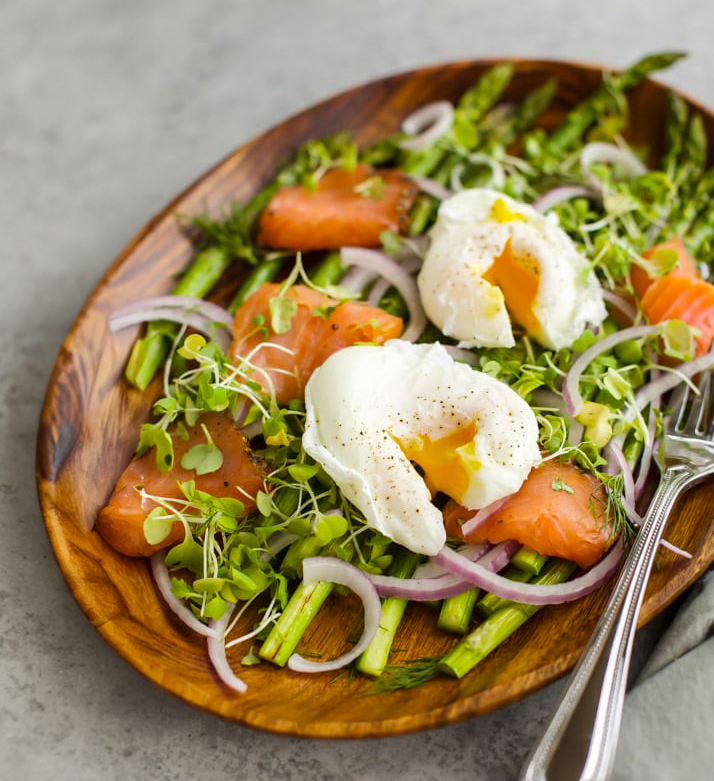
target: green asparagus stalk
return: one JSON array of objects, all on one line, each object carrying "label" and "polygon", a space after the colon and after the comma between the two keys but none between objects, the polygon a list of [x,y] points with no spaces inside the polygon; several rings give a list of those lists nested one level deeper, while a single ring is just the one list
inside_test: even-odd
[{"label": "green asparagus stalk", "polygon": [[[375,636],[369,645],[361,655],[356,664],[358,670],[364,674],[374,677],[379,677],[383,671],[387,663],[391,647],[399,624],[406,608],[407,600],[396,597],[388,597],[382,600],[382,610],[379,627]],[[388,572],[393,577],[408,578],[412,576],[419,562],[420,557],[411,551],[404,549],[399,552]]]},{"label": "green asparagus stalk", "polygon": [[473,126],[477,124],[500,98],[511,80],[514,70],[514,63],[505,62],[497,65],[490,69],[478,80],[474,86],[463,94],[456,107],[458,119],[462,119]]},{"label": "green asparagus stalk", "polygon": [[[145,335],[134,344],[125,372],[126,380],[141,390],[145,390],[156,372],[166,358],[172,342],[180,329],[176,324],[165,321],[157,321],[148,324]],[[229,265],[230,258],[224,251],[216,247],[211,247],[197,254],[194,260],[173,290],[173,294],[201,298],[205,296],[216,283]]]},{"label": "green asparagus stalk", "polygon": [[441,629],[456,634],[465,634],[469,627],[472,615],[481,591],[475,587],[455,596],[443,600],[437,622],[437,626]]},{"label": "green asparagus stalk", "polygon": [[[439,665],[439,670],[460,679],[505,640],[542,607],[538,605],[526,605],[518,603],[513,603],[499,609],[486,619],[470,634],[442,659]],[[575,569],[576,564],[559,560],[553,560],[546,569],[534,582],[540,585],[551,585],[565,581]]]},{"label": "green asparagus stalk", "polygon": [[337,284],[344,274],[344,269],[341,263],[341,257],[339,251],[334,251],[326,254],[325,256],[310,275],[310,279],[313,284],[321,289],[331,285]]},{"label": "green asparagus stalk", "polygon": [[514,555],[511,559],[511,564],[515,567],[531,575],[538,575],[548,560],[548,557],[526,546],[522,546]]},{"label": "green asparagus stalk", "polygon": [[334,584],[324,581],[318,581],[311,584],[300,583],[260,649],[259,656],[280,666],[284,666],[297,647],[304,633],[324,602],[331,592]]},{"label": "green asparagus stalk", "polygon": [[675,173],[675,182],[682,194],[679,200],[688,200],[687,194],[693,191],[704,173],[707,151],[707,138],[702,116],[696,113],[690,121],[684,141],[684,152],[678,169]]},{"label": "green asparagus stalk", "polygon": [[263,261],[251,269],[243,282],[235,294],[228,308],[230,313],[234,314],[250,295],[251,295],[264,283],[273,281],[280,271],[285,262],[285,258],[281,257]]},{"label": "green asparagus stalk", "polygon": [[686,102],[674,92],[669,91],[667,95],[667,103],[665,133],[665,151],[661,161],[661,168],[666,174],[670,180],[674,180],[675,170],[682,151],[689,111]]},{"label": "green asparagus stalk", "polygon": [[410,212],[409,234],[413,236],[422,235],[436,214],[438,207],[438,203],[436,199],[424,193],[420,193],[415,200]]},{"label": "green asparagus stalk", "polygon": [[619,98],[626,91],[633,88],[653,72],[668,67],[681,58],[684,54],[668,52],[645,57],[621,73],[612,76],[568,114],[560,127],[553,132],[546,144],[546,151],[551,155],[558,155],[579,141],[586,130],[597,120],[598,116],[616,106]]},{"label": "green asparagus stalk", "polygon": [[558,82],[554,79],[550,79],[524,98],[518,107],[512,120],[504,129],[499,138],[504,147],[509,147],[540,117],[550,104],[555,94]]}]

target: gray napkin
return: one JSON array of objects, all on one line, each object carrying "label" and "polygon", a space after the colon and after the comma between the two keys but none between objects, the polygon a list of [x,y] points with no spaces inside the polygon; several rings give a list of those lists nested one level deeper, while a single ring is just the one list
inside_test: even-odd
[{"label": "gray napkin", "polygon": [[668,628],[661,637],[626,698],[620,742],[612,781],[634,781],[641,778],[650,781],[704,781],[714,776],[714,638],[707,639],[714,631],[714,571],[709,571],[692,589]]}]

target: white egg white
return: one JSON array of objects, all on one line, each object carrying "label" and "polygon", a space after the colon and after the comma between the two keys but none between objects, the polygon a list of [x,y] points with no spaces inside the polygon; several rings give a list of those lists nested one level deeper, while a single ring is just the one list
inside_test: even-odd
[{"label": "white egg white", "polygon": [[454,360],[440,344],[413,344],[394,339],[381,346],[352,346],[336,352],[314,372],[306,387],[307,418],[303,442],[306,452],[322,465],[347,497],[365,515],[368,525],[415,552],[433,556],[446,542],[442,514],[432,503],[430,489],[403,451],[403,445],[426,437],[437,441],[466,425],[473,426],[474,436],[457,456],[458,470],[467,476],[462,492],[454,498],[469,509],[478,509],[517,490],[533,466],[540,462],[536,416],[522,398],[503,383]]},{"label": "white egg white", "polygon": [[[514,340],[507,304],[501,289],[485,280],[484,276],[509,241],[514,255],[530,259],[537,264],[539,281],[532,311],[539,325],[530,335],[546,347],[557,349],[569,346],[591,324],[600,324],[607,314],[599,284],[572,240],[551,218],[545,217],[530,206],[516,201],[497,191],[476,188],[462,191],[442,202],[436,222],[430,233],[430,245],[417,281],[422,302],[428,317],[447,335],[457,339],[461,347],[511,347]],[[495,206],[500,199],[504,212],[514,215],[512,219],[500,217]]]}]

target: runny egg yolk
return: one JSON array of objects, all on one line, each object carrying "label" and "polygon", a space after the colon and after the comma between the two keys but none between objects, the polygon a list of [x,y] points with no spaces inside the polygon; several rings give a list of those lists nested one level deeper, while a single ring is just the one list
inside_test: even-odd
[{"label": "runny egg yolk", "polygon": [[532,256],[513,253],[510,237],[506,242],[500,255],[495,258],[493,263],[483,277],[488,283],[499,287],[503,294],[506,306],[514,320],[530,334],[536,335],[540,333],[540,324],[533,311],[539,287],[540,271],[537,260]]},{"label": "runny egg yolk", "polygon": [[418,464],[423,471],[425,482],[432,494],[440,491],[457,500],[464,496],[470,484],[472,474],[482,466],[474,454],[474,439],[476,435],[476,425],[473,421],[436,440],[426,435],[420,435],[406,442],[395,438],[406,457],[412,462]]}]

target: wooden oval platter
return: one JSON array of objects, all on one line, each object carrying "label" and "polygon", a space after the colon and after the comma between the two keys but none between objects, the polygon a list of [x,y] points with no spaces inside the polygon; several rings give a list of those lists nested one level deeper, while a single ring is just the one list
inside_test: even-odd
[{"label": "wooden oval platter", "polygon": [[[147,420],[157,384],[143,394],[123,384],[122,373],[136,330],[111,335],[106,318],[115,307],[137,298],[169,291],[194,252],[176,214],[217,213],[232,199],[244,200],[272,178],[276,169],[307,139],[350,129],[359,143],[368,143],[397,128],[402,118],[419,106],[436,99],[457,99],[494,61],[464,61],[412,71],[369,83],[334,97],[291,118],[236,150],[166,207],[136,237],[112,265],[85,304],[63,344],[50,381],[40,423],[37,456],[38,491],[48,534],[66,582],[91,623],[116,651],[147,678],[187,702],[228,719],[268,731],[299,736],[340,738],[391,735],[452,723],[514,701],[561,676],[573,666],[607,599],[610,585],[573,604],[544,609],[462,680],[440,677],[419,688],[372,695],[370,679],[333,674],[301,675],[265,663],[239,669],[249,689],[242,696],[225,688],[211,670],[204,639],[181,625],[164,605],[153,584],[147,560],[126,558],[109,547],[95,530],[86,532],[136,448],[140,424]],[[714,559],[714,493],[705,485],[687,496],[668,525],[667,539],[694,554],[688,561],[664,550],[649,584],[641,619],[648,621],[688,587]],[[601,69],[583,65],[520,60],[505,99],[519,99],[550,76],[558,77],[558,95],[542,122],[556,126],[566,111],[598,85]],[[436,617],[428,606],[410,606],[394,646],[403,660],[443,653],[454,641],[436,629]],[[648,80],[631,93],[632,141],[660,152],[666,89]],[[305,643],[327,655],[338,655],[359,614],[354,600],[331,600],[311,628]],[[714,117],[702,109],[710,144],[714,147]],[[247,649],[239,646],[230,657],[236,668]],[[240,268],[226,284],[225,296],[240,280]]]}]

